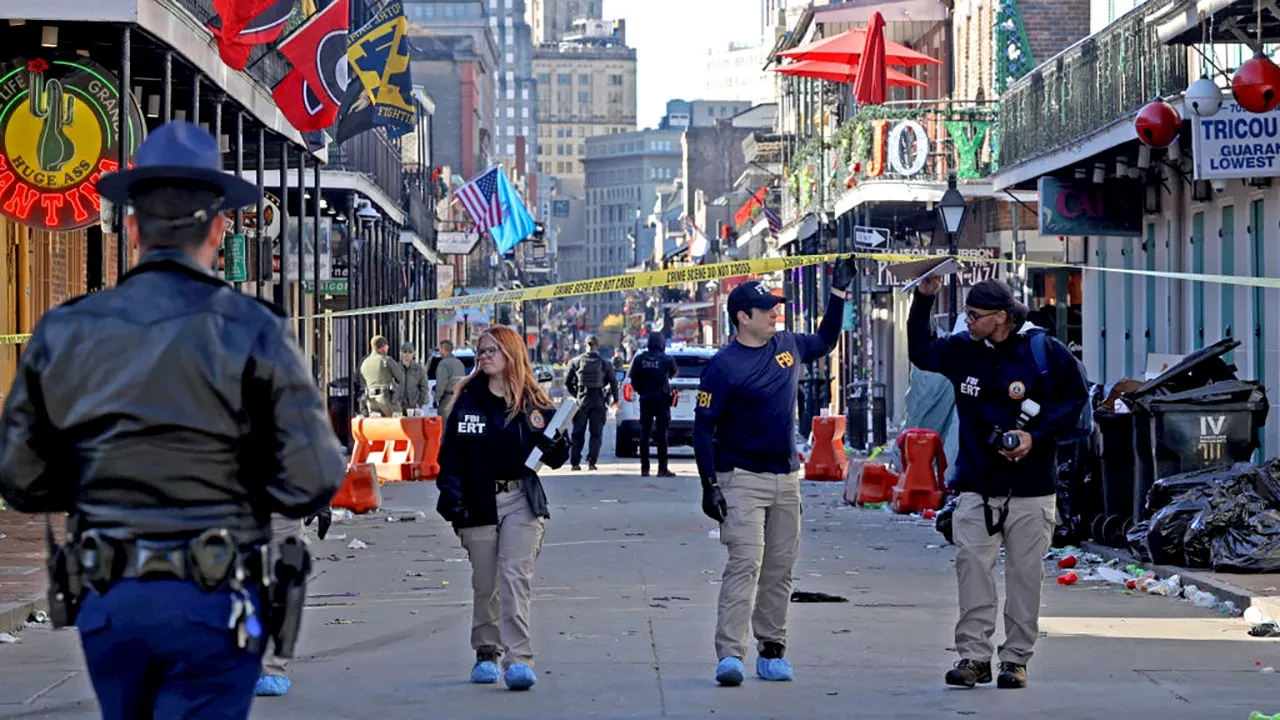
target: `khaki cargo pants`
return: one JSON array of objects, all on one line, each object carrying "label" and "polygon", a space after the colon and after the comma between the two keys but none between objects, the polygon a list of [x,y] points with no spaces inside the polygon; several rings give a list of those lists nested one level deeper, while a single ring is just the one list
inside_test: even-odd
[{"label": "khaki cargo pants", "polygon": [[533,516],[523,489],[496,494],[498,524],[460,529],[459,534],[472,566],[473,610],[471,641],[474,650],[491,649],[503,654],[502,665],[504,669],[513,664],[533,665],[533,653],[530,640],[531,586],[536,560],[542,548],[546,519]]},{"label": "khaki cargo pants", "polygon": [[[955,561],[958,585],[959,619],[955,628],[955,648],[962,659],[990,662],[993,650],[991,639],[996,628],[997,592],[995,573],[1003,536],[1006,560],[1005,575],[1006,594],[1004,614],[1005,641],[998,649],[999,661],[1026,665],[1032,656],[1037,637],[1045,554],[1049,549],[1056,522],[1056,496],[1007,498],[1009,510],[1003,532],[991,536],[987,530],[982,495],[966,492],[961,494],[953,516],[953,538],[959,549]],[[990,498],[993,521],[998,521],[1000,508],[1006,503],[1006,498]]]},{"label": "khaki cargo pants", "polygon": [[801,518],[800,480],[798,472],[783,474],[756,473],[736,470],[717,475],[729,511],[721,528],[721,540],[729,554],[720,589],[715,645],[718,659],[729,657],[744,658],[752,630],[761,648],[765,642],[786,643],[786,623],[793,583],[792,575],[800,544]]},{"label": "khaki cargo pants", "polygon": [[[301,520],[290,519],[277,515],[272,515],[272,545],[277,545],[287,537],[304,535],[304,526]],[[263,675],[287,676],[288,660],[276,657],[270,644],[263,656]]]}]

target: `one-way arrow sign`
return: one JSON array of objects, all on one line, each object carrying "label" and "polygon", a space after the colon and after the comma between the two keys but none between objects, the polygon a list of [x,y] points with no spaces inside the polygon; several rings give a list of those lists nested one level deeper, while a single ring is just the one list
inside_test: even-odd
[{"label": "one-way arrow sign", "polygon": [[877,228],[858,226],[854,227],[855,239],[855,245],[874,248],[886,245],[889,234],[889,230],[884,228]]}]

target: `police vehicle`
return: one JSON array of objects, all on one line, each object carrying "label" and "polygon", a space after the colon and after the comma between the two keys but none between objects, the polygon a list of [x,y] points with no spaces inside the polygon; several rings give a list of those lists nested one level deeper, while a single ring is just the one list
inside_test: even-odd
[{"label": "police vehicle", "polygon": [[[671,419],[668,436],[669,447],[684,445],[692,447],[692,436],[696,395],[702,371],[719,348],[697,345],[671,344],[665,353],[674,359],[680,373],[670,381],[676,397],[671,413]],[[620,379],[621,398],[616,416],[616,456],[620,458],[636,458],[639,453],[640,419],[639,394],[633,390],[630,379]]]}]

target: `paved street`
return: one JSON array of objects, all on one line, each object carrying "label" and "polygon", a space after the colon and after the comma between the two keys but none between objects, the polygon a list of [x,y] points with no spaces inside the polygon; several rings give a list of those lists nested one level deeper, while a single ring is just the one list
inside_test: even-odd
[{"label": "paved street", "polygon": [[[433,511],[436,492],[430,483],[386,487],[387,512],[335,526],[329,540],[318,544],[319,575],[311,587],[311,603],[291,696],[257,701],[254,718],[720,717],[1031,718],[1131,717],[1245,719],[1251,710],[1280,712],[1277,675],[1259,673],[1255,660],[1280,667],[1280,645],[1247,637],[1244,623],[1162,597],[1126,595],[1108,587],[1086,585],[1064,588],[1047,582],[1041,640],[1026,691],[962,690],[942,686],[955,614],[952,556],[927,522],[841,506],[837,484],[805,483],[805,534],[796,588],[846,596],[848,604],[792,604],[790,656],[796,666],[796,682],[772,685],[753,678],[736,690],[714,686],[712,632],[723,551],[700,512],[692,461],[681,460],[674,479],[638,478],[634,464],[603,463],[598,474],[555,473],[546,480],[554,514],[538,569],[534,623],[539,685],[527,694],[469,684],[469,574],[457,541]],[[19,644],[0,645],[0,717],[89,718],[96,714],[74,631],[24,630]],[[414,521],[388,522],[386,516],[410,518],[418,509],[427,513]],[[368,549],[347,549],[352,538],[368,543]]]}]

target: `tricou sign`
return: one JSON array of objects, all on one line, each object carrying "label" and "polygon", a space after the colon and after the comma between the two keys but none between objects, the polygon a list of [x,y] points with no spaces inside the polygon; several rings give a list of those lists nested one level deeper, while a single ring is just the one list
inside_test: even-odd
[{"label": "tricou sign", "polygon": [[1251,113],[1233,102],[1224,102],[1219,113],[1207,118],[1192,117],[1194,176],[1197,180],[1280,176],[1280,109],[1261,114]]},{"label": "tricou sign", "polygon": [[0,69],[0,214],[33,228],[63,232],[81,229],[99,222],[102,203],[95,186],[102,174],[117,171],[120,154],[118,127],[121,105],[125,106],[128,119],[124,144],[125,156],[131,156],[146,132],[141,111],[131,94],[122,104],[118,79],[105,68],[83,57],[72,60],[47,60],[43,58],[19,58]]}]

